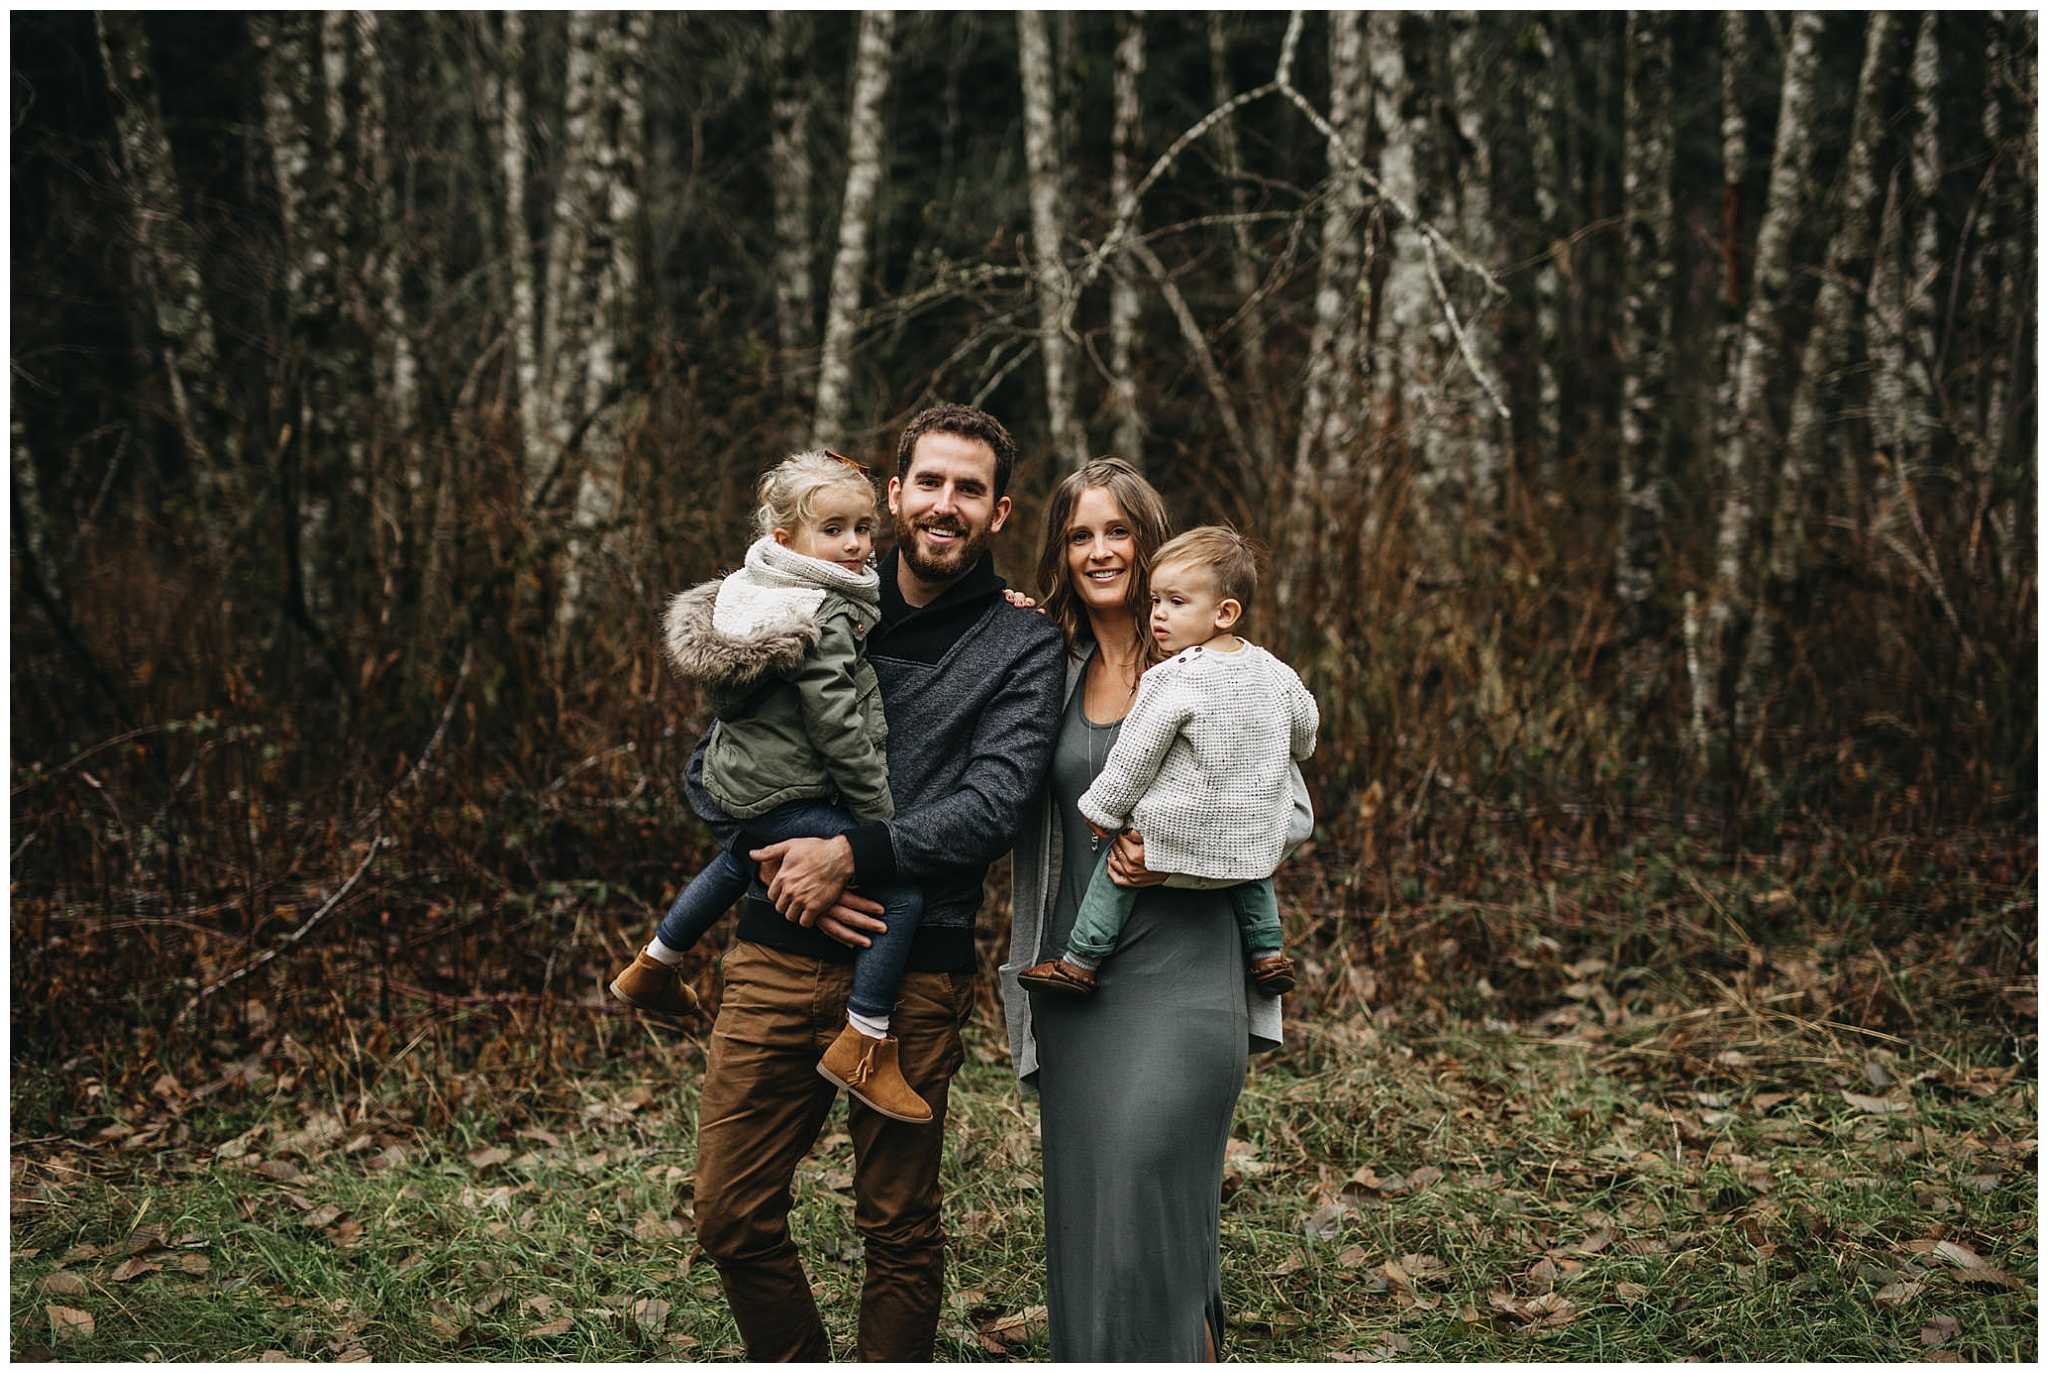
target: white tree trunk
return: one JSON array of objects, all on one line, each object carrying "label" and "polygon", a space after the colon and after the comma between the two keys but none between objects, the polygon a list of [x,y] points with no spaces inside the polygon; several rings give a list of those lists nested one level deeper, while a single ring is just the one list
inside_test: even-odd
[{"label": "white tree trunk", "polygon": [[[1111,197],[1115,215],[1135,235],[1138,212],[1135,190],[1142,136],[1141,82],[1145,65],[1145,12],[1133,11],[1118,15],[1119,34],[1113,83],[1115,111],[1112,140]],[[1113,452],[1135,465],[1143,467],[1143,433],[1133,367],[1139,301],[1134,274],[1135,260],[1127,247],[1121,251],[1111,282],[1110,321],[1111,406],[1114,432]]]},{"label": "white tree trunk", "polygon": [[811,17],[807,12],[775,11],[772,16],[770,48],[773,86],[770,137],[770,173],[775,234],[776,315],[784,392],[792,401],[805,399],[814,328],[813,249],[811,215],[813,171],[809,148]]},{"label": "white tree trunk", "polygon": [[[1818,12],[1804,11],[1795,16],[1785,65],[1767,199],[1758,233],[1752,287],[1743,318],[1741,345],[1735,363],[1734,402],[1721,434],[1722,504],[1716,541],[1715,596],[1711,604],[1704,660],[1708,683],[1718,681],[1750,580],[1748,573],[1757,500],[1758,457],[1774,436],[1767,404],[1769,389],[1783,360],[1786,300],[1792,284],[1791,240],[1804,211],[1803,198],[1810,164],[1817,42],[1823,19]],[[1735,720],[1738,732],[1747,726],[1746,716]]]},{"label": "white tree trunk", "polygon": [[558,606],[557,627],[565,633],[581,620],[591,592],[592,571],[603,565],[610,541],[610,528],[620,509],[624,474],[625,437],[620,404],[637,290],[641,208],[637,178],[645,160],[644,93],[649,16],[644,10],[604,18],[597,51],[599,136],[588,166],[585,209],[590,225],[590,270],[594,278],[594,305],[584,333],[586,351],[580,367],[586,426],[580,448],[581,463],[571,515],[571,533],[565,549],[562,597]]},{"label": "white tree trunk", "polygon": [[1563,441],[1561,364],[1565,348],[1561,305],[1564,280],[1559,256],[1567,252],[1560,194],[1567,186],[1565,164],[1559,139],[1557,89],[1569,76],[1570,68],[1561,65],[1551,18],[1541,17],[1531,21],[1539,64],[1529,76],[1531,170],[1538,217],[1537,238],[1547,249],[1533,276],[1537,399],[1533,418],[1535,455],[1539,486],[1546,492],[1556,490],[1560,482]]},{"label": "white tree trunk", "polygon": [[1311,529],[1330,516],[1329,489],[1349,480],[1351,457],[1362,428],[1358,392],[1364,187],[1353,169],[1364,153],[1370,102],[1365,55],[1365,19],[1358,11],[1344,10],[1329,13],[1330,125],[1335,135],[1327,140],[1320,262],[1300,421],[1295,448],[1289,529],[1312,543]]},{"label": "white tree trunk", "polygon": [[892,11],[863,11],[857,50],[849,136],[849,167],[841,211],[838,247],[831,278],[812,434],[814,447],[842,442],[851,373],[851,351],[862,280],[867,270],[871,218],[881,178],[883,129],[881,104],[888,88],[894,16]]},{"label": "white tree trunk", "polygon": [[517,384],[517,409],[525,490],[530,502],[552,465],[548,387],[543,383],[536,266],[527,210],[527,171],[530,157],[524,75],[525,33],[523,13],[510,9],[504,13],[502,41],[498,59],[500,94],[498,117],[500,167],[503,183],[512,360]]},{"label": "white tree trunk", "polygon": [[[1439,512],[1451,526],[1484,528],[1494,525],[1499,511],[1501,479],[1508,439],[1505,414],[1484,395],[1475,375],[1492,375],[1498,371],[1497,340],[1489,301],[1463,320],[1463,340],[1452,341],[1448,319],[1440,319],[1435,329],[1447,381],[1444,423],[1431,427],[1424,487],[1457,492],[1456,507]],[[1447,36],[1451,114],[1459,136],[1456,147],[1463,154],[1446,173],[1455,193],[1456,223],[1463,251],[1490,269],[1496,266],[1498,236],[1493,223],[1492,182],[1494,133],[1485,120],[1498,79],[1494,56],[1484,49],[1484,17],[1471,12],[1460,12],[1439,20]],[[1452,359],[1452,347],[1460,348],[1470,369],[1458,367]]]},{"label": "white tree trunk", "polygon": [[154,318],[177,433],[198,477],[196,488],[202,517],[217,504],[231,498],[229,469],[214,448],[227,437],[215,431],[219,357],[213,323],[205,301],[197,240],[184,213],[141,15],[133,12],[94,12],[100,50],[115,111],[117,146],[126,177],[139,267]]},{"label": "white tree trunk", "polygon": [[1805,535],[1805,512],[1819,463],[1832,398],[1851,355],[1852,334],[1862,294],[1855,286],[1869,273],[1878,191],[1876,159],[1889,107],[1891,56],[1899,26],[1894,13],[1874,10],[1868,19],[1865,47],[1839,201],[1839,220],[1829,241],[1820,284],[1791,399],[1782,460],[1775,478],[1762,590],[1755,600],[1737,691],[1738,715],[1747,720],[1760,696],[1773,659],[1775,644],[1773,620],[1777,605],[1796,575]]},{"label": "white tree trunk", "polygon": [[[1373,412],[1379,434],[1396,436],[1409,451],[1419,456],[1430,423],[1431,331],[1436,318],[1422,236],[1417,224],[1405,217],[1389,217],[1386,254],[1387,266],[1372,364]],[[1398,201],[1423,214],[1421,166],[1430,147],[1428,101],[1415,88],[1402,47],[1403,14],[1389,10],[1373,10],[1368,21],[1368,52],[1382,145],[1379,172],[1385,201]]]},{"label": "white tree trunk", "polygon": [[373,345],[380,395],[371,412],[373,423],[384,428],[398,459],[399,501],[404,510],[403,527],[410,530],[425,481],[422,452],[416,427],[418,404],[418,372],[403,281],[405,227],[400,218],[396,194],[397,171],[390,152],[386,87],[388,76],[383,58],[381,21],[377,11],[354,11],[357,63],[360,72],[361,112],[357,122],[365,155],[365,171],[370,183],[376,229],[372,246],[375,296]]},{"label": "white tree trunk", "polygon": [[1742,98],[1742,85],[1751,67],[1749,29],[1754,17],[1744,10],[1729,10],[1722,15],[1721,125],[1720,131],[1723,165],[1723,184],[1721,210],[1721,243],[1724,261],[1723,319],[1719,342],[1720,385],[1717,397],[1717,414],[1732,414],[1735,404],[1736,361],[1741,347],[1743,185],[1748,169],[1748,122]]},{"label": "white tree trunk", "polygon": [[1620,480],[1620,526],[1617,537],[1615,582],[1623,637],[1632,649],[1622,685],[1630,703],[1640,703],[1648,694],[1659,665],[1653,655],[1639,652],[1658,578],[1665,501],[1674,230],[1673,179],[1675,143],[1671,109],[1672,38],[1668,14],[1632,11],[1627,18],[1623,116],[1623,197],[1624,273]]},{"label": "white tree trunk", "polygon": [[1064,326],[1072,284],[1063,259],[1064,227],[1055,109],[1053,65],[1043,12],[1023,10],[1018,15],[1026,158],[1031,212],[1031,256],[1040,323],[1039,343],[1044,368],[1050,446],[1069,466],[1078,468],[1087,461],[1086,439],[1077,418],[1077,384],[1072,363],[1072,349]]}]

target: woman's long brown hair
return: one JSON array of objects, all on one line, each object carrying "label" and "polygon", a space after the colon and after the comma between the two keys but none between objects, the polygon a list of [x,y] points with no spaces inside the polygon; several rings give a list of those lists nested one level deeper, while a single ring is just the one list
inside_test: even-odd
[{"label": "woman's long brown hair", "polygon": [[1066,561],[1066,534],[1081,493],[1093,489],[1105,490],[1120,507],[1133,537],[1133,554],[1127,601],[1133,620],[1134,639],[1141,669],[1164,658],[1149,630],[1150,611],[1148,569],[1151,558],[1171,535],[1171,524],[1163,501],[1153,486],[1128,463],[1115,457],[1099,457],[1066,476],[1054,490],[1047,506],[1044,538],[1036,576],[1039,599],[1048,617],[1061,628],[1070,652],[1076,652],[1093,637],[1087,616],[1074,592]]}]

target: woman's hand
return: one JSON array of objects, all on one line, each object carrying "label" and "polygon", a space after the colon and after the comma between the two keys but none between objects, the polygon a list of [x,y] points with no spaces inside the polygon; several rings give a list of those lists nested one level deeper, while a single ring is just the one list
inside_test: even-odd
[{"label": "woman's hand", "polygon": [[1119,834],[1108,855],[1107,869],[1114,884],[1125,887],[1150,887],[1164,882],[1167,874],[1150,871],[1145,865],[1143,839],[1137,830],[1127,828]]},{"label": "woman's hand", "polygon": [[1002,593],[1007,602],[1014,607],[1025,609],[1033,609],[1038,605],[1033,598],[1018,590],[1006,587]]}]

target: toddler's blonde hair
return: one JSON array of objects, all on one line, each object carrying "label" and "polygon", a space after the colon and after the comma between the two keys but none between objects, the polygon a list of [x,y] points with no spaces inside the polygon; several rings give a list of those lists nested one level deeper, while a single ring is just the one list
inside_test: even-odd
[{"label": "toddler's blonde hair", "polygon": [[1242,612],[1248,612],[1259,580],[1258,551],[1250,541],[1226,524],[1195,527],[1168,541],[1150,558],[1149,569],[1154,575],[1165,566],[1190,567],[1205,575],[1219,598],[1236,599]]},{"label": "toddler's blonde hair", "polygon": [[821,492],[831,487],[863,492],[872,508],[875,501],[875,487],[863,468],[842,457],[821,449],[794,453],[762,475],[757,488],[756,536],[770,537],[777,528],[794,533],[811,519],[811,513]]}]

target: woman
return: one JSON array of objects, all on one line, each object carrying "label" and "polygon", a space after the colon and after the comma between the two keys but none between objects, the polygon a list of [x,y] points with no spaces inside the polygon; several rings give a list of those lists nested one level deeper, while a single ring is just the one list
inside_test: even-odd
[{"label": "woman", "polygon": [[[1279,1002],[1247,991],[1236,925],[1222,892],[1151,887],[1139,900],[1096,995],[1070,1000],[1024,992],[1016,972],[1062,951],[1090,873],[1090,834],[1074,804],[1100,771],[1144,669],[1156,660],[1144,566],[1170,532],[1158,493],[1126,463],[1105,457],[1066,477],[1052,497],[1038,579],[1047,615],[1062,627],[1069,645],[1068,693],[1045,793],[1025,820],[1014,858],[1012,945],[1003,972],[1014,1062],[1021,1081],[1041,1095],[1051,1356],[1059,1361],[1215,1360],[1223,1321],[1219,1259],[1220,1195],[1225,1148],[1250,1049],[1275,1047],[1280,1035]],[[1159,882],[1137,866],[1137,885]]]}]

